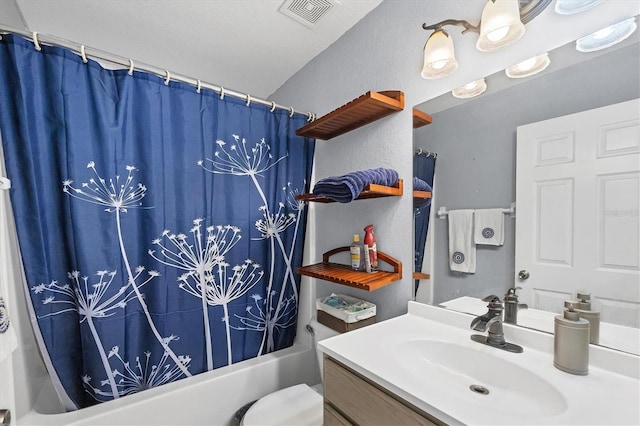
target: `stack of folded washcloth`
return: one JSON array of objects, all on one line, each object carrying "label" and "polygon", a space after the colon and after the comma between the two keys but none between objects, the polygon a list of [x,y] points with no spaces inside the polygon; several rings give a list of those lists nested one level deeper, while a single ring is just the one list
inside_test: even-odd
[{"label": "stack of folded washcloth", "polygon": [[356,199],[368,184],[376,184],[386,186],[394,186],[398,180],[398,174],[395,170],[382,168],[377,168],[351,172],[342,176],[330,177],[319,180],[315,185],[312,192],[316,196],[323,196],[342,203],[347,203]]},{"label": "stack of folded washcloth", "polygon": [[[421,191],[432,192],[432,187],[425,181],[417,177],[413,177],[413,191]],[[424,199],[418,199],[414,201],[414,207],[419,209],[428,207],[431,203],[431,198]]]}]

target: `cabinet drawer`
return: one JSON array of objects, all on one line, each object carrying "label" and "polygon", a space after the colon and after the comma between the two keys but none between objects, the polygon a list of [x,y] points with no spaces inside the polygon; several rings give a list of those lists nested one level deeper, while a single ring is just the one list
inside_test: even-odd
[{"label": "cabinet drawer", "polygon": [[442,424],[434,418],[427,417],[426,413],[419,412],[391,394],[344,366],[325,356],[324,361],[324,391],[325,405],[329,404],[350,421],[356,424],[367,425],[435,425]]},{"label": "cabinet drawer", "polygon": [[352,423],[351,423],[339,413],[329,404],[325,403],[323,413],[323,426],[352,426]]}]

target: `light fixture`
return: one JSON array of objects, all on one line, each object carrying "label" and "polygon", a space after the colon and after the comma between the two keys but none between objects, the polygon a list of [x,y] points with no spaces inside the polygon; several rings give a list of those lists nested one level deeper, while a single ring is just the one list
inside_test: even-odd
[{"label": "light fixture", "polygon": [[555,12],[559,14],[566,15],[578,13],[585,11],[594,7],[601,3],[604,0],[556,0],[555,7]]},{"label": "light fixture", "polygon": [[463,86],[456,88],[452,90],[452,96],[459,98],[469,98],[477,96],[485,92],[487,88],[486,82],[484,78],[468,83]]},{"label": "light fixture", "polygon": [[505,69],[506,75],[511,78],[522,78],[534,75],[542,71],[548,67],[550,63],[548,53],[544,53],[544,54],[528,59]]},{"label": "light fixture", "polygon": [[480,36],[477,41],[476,48],[480,51],[487,52],[496,50],[502,47],[510,45],[520,39],[525,34],[525,28],[520,18],[518,1],[510,0],[489,0],[485,6],[482,15],[480,29]]},{"label": "light fixture", "polygon": [[421,74],[423,78],[431,79],[444,77],[454,72],[458,67],[454,52],[452,37],[444,30],[444,26],[451,25],[464,27],[462,34],[469,32],[475,32],[480,35],[476,44],[477,49],[484,52],[492,51],[513,43],[523,36],[525,30],[524,25],[537,16],[550,4],[552,0],[487,0],[480,23],[476,26],[465,20],[448,19],[432,25],[422,24],[423,29],[434,31],[427,41],[424,47],[424,60]]},{"label": "light fixture", "polygon": [[424,60],[421,74],[422,78],[429,79],[441,78],[451,74],[457,70],[458,64],[455,58],[453,41],[446,31],[440,29],[433,32],[425,44],[424,53]]},{"label": "light fixture", "polygon": [[637,26],[635,20],[635,16],[607,27],[581,38],[576,41],[576,49],[581,52],[592,52],[607,48],[616,44],[626,39],[636,30]]}]

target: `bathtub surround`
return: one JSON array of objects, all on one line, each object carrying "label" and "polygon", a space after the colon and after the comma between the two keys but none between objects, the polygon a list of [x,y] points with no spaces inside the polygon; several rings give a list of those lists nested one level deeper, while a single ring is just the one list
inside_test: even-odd
[{"label": "bathtub surround", "polygon": [[[13,351],[17,348],[18,343],[14,325],[12,324],[13,318],[10,314],[13,308],[13,303],[10,299],[9,287],[9,283],[11,279],[6,268],[0,268],[0,363],[9,357]],[[9,235],[9,222],[7,216],[0,206],[0,234]],[[0,196],[4,205],[8,202],[8,190],[10,186],[7,179],[6,181],[0,181]],[[6,238],[0,241],[0,259],[9,259],[8,253],[10,248],[8,238]],[[0,164],[0,177],[4,178],[6,175],[3,164]],[[0,133],[0,145],[2,141],[2,136]]]},{"label": "bathtub surround", "polygon": [[26,277],[25,286],[45,361],[67,411],[107,401],[291,346],[295,337],[300,279],[293,272],[301,264],[306,208],[293,197],[307,191],[315,142],[294,135],[295,130],[303,125],[305,117],[230,97],[223,99],[215,92],[194,90],[191,86],[139,72],[109,71],[64,49],[42,45],[38,51],[30,41],[7,34],[0,44],[1,81],[0,118],[8,175],[12,182],[11,197]]}]

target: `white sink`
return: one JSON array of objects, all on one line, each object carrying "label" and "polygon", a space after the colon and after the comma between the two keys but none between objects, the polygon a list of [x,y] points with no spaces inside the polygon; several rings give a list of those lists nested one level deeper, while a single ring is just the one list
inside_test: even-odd
[{"label": "white sink", "polygon": [[[615,424],[640,425],[640,357],[595,346],[591,346],[588,376],[571,375],[553,366],[553,335],[505,324],[505,337],[507,341],[524,347],[524,353],[512,353],[472,341],[470,337],[474,332],[469,328],[471,317],[451,310],[410,302],[408,314],[387,320],[321,341],[318,346],[328,355],[412,405],[448,424],[481,425],[592,425]],[[488,394],[477,393],[469,389],[474,384],[488,389]]]},{"label": "white sink", "polygon": [[517,364],[519,354],[512,354],[513,362],[495,356],[498,349],[485,346],[472,342],[470,346],[443,341],[424,339],[414,339],[400,342],[393,349],[393,355],[398,364],[404,368],[414,380],[437,383],[442,392],[446,392],[450,397],[459,399],[461,403],[476,403],[485,405],[494,411],[512,414],[525,412],[534,413],[538,416],[551,416],[560,414],[567,409],[566,400],[558,390],[550,383]]}]

